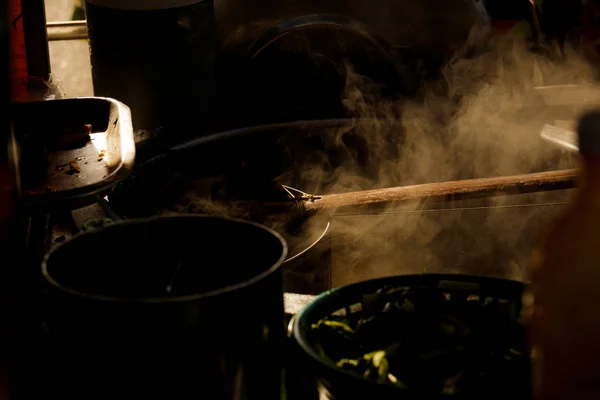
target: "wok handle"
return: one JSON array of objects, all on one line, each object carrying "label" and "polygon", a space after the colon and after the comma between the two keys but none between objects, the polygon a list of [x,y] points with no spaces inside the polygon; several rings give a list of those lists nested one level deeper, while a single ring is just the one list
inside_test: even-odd
[{"label": "wok handle", "polygon": [[305,201],[303,205],[306,212],[330,211],[351,207],[356,207],[374,205],[384,205],[399,202],[414,200],[438,200],[443,201],[474,198],[491,197],[503,195],[531,193],[555,190],[569,189],[575,187],[579,173],[577,169],[564,170],[509,176],[452,181],[406,186],[360,191],[320,196],[318,199]]}]

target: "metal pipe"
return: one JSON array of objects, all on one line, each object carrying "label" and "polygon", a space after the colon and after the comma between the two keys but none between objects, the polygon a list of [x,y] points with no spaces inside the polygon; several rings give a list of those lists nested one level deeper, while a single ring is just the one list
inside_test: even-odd
[{"label": "metal pipe", "polygon": [[48,46],[47,31],[43,28],[46,24],[45,4],[44,0],[29,0],[25,1],[21,1],[23,26],[27,59],[28,71],[29,77],[36,77],[45,80],[49,80],[51,71]]},{"label": "metal pipe", "polygon": [[51,22],[47,24],[48,40],[51,41],[80,40],[84,40],[88,38],[87,24],[86,20],[81,20],[79,21],[71,21]]}]

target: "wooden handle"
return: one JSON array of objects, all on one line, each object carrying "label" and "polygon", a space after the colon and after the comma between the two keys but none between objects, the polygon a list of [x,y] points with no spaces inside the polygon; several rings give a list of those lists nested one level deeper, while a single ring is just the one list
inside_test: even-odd
[{"label": "wooden handle", "polygon": [[320,196],[319,199],[304,202],[304,207],[307,212],[313,212],[331,210],[336,210],[348,207],[355,207],[400,202],[404,201],[433,199],[438,200],[455,200],[468,198],[487,197],[502,195],[528,193],[553,190],[557,190],[573,188],[580,172],[574,169],[520,175],[452,181],[379,189],[352,192]]}]

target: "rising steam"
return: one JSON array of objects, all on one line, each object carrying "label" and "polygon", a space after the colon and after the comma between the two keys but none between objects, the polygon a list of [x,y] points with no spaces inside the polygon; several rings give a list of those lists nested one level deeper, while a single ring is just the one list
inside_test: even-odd
[{"label": "rising steam", "polygon": [[[557,108],[547,106],[537,87],[566,84],[591,84],[595,78],[592,69],[573,51],[568,51],[565,59],[553,62],[548,56],[530,52],[522,42],[499,37],[488,44],[487,51],[469,55],[463,51],[444,68],[442,81],[427,85],[421,97],[393,102],[380,99],[377,87],[365,77],[355,74],[349,65],[343,100],[345,107],[357,119],[341,128],[316,129],[306,135],[321,137],[324,147],[318,151],[304,151],[293,143],[285,150],[294,153],[294,168],[278,178],[277,183],[294,186],[308,193],[323,194],[441,181],[518,174],[574,167],[577,161],[573,156],[542,141],[539,134],[544,124],[577,117],[575,108],[563,107],[557,116]],[[334,214],[330,217],[333,227],[333,286],[378,276],[426,272],[457,272],[523,279],[531,248],[544,227],[561,208],[570,193],[556,192],[514,196],[482,201],[460,201],[440,205],[418,202],[376,210],[360,210],[353,214]],[[216,204],[191,193],[177,211],[196,212],[243,217],[248,216],[234,204]],[[301,236],[288,235],[292,248],[309,244],[323,229],[322,218],[306,222]],[[284,230],[289,221],[273,216],[260,221],[278,230]]]},{"label": "rising steam", "polygon": [[[490,44],[489,51],[470,58],[457,58],[447,65],[443,72],[446,91],[442,93],[435,84],[427,88],[423,98],[399,103],[380,102],[364,94],[371,92],[367,78],[350,75],[345,95],[346,108],[363,118],[384,117],[376,121],[357,124],[351,132],[362,137],[368,148],[368,165],[346,164],[335,170],[333,180],[326,176],[316,186],[326,193],[440,181],[518,174],[575,167],[577,161],[572,155],[555,148],[540,139],[539,133],[543,123],[555,123],[562,118],[575,118],[577,114],[557,116],[557,108],[546,106],[536,87],[565,84],[591,84],[594,76],[592,69],[571,50],[562,61],[551,61],[548,57],[530,52],[523,43],[500,37]],[[467,201],[448,203],[444,207],[454,209],[441,212],[438,206],[422,203],[389,207],[376,213],[359,212],[352,215],[333,215],[334,247],[333,284],[338,285],[363,279],[396,274],[428,272],[457,272],[524,279],[532,247],[546,225],[562,207],[559,203],[568,200],[568,191],[504,197],[486,201]],[[322,175],[319,165],[311,165],[310,174],[313,179]],[[403,118],[401,128],[390,122],[399,117]],[[344,129],[336,134],[338,141],[349,129]],[[511,204],[521,206],[507,208]]]}]

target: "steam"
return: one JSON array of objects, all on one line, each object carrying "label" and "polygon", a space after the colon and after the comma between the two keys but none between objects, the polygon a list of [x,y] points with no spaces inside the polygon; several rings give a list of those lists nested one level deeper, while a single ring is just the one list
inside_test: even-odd
[{"label": "steam", "polygon": [[[326,176],[317,186],[325,193],[439,181],[518,174],[575,167],[577,158],[542,141],[538,135],[544,122],[555,123],[557,109],[545,105],[535,87],[562,84],[591,84],[594,76],[592,69],[571,50],[565,59],[558,62],[529,51],[523,43],[503,38],[491,43],[489,51],[470,58],[457,58],[445,67],[443,75],[447,91],[443,96],[435,85],[427,88],[423,98],[395,104],[375,101],[367,95],[371,90],[365,77],[349,76],[345,96],[345,106],[363,119],[384,116],[384,120],[355,126],[352,131],[367,142],[370,174],[365,175],[365,168],[356,164],[345,164],[335,171],[333,181]],[[419,203],[402,206],[391,206],[375,213],[359,212],[353,215],[333,215],[334,245],[333,286],[379,276],[422,272],[465,273],[524,279],[531,251],[543,229],[561,209],[563,202],[568,201],[570,193],[555,192],[513,196],[482,201],[451,202],[442,206],[451,210],[440,212],[440,205]],[[399,116],[403,118],[401,128],[390,122]],[[317,164],[310,173],[312,179],[320,175]],[[349,131],[344,129],[337,133],[337,142]],[[574,111],[569,118],[577,118]]]},{"label": "steam", "polygon": [[[325,194],[440,181],[519,174],[575,167],[577,158],[539,139],[543,124],[578,117],[575,108],[563,107],[557,116],[557,109],[546,105],[537,87],[564,84],[592,84],[595,72],[573,51],[567,49],[565,58],[558,61],[529,51],[524,43],[506,38],[498,38],[488,43],[487,51],[469,55],[466,51],[461,52],[443,69],[443,80],[428,85],[420,98],[394,102],[381,99],[378,87],[367,78],[354,73],[351,66],[346,66],[347,78],[343,99],[344,106],[355,118],[351,124],[340,127],[314,129],[298,142],[291,140],[285,150],[294,161],[292,168],[275,181],[313,194]],[[332,242],[333,261],[332,272],[334,286],[380,276],[423,272],[466,273],[524,279],[532,248],[544,227],[562,208],[570,193],[552,192],[482,200],[456,201],[440,205],[417,202],[375,210],[361,210],[353,214],[336,214],[309,219],[302,227],[302,233],[286,235],[291,247],[308,246],[323,232],[323,218],[330,219],[333,227]],[[217,203],[190,193],[176,211],[205,213],[224,216],[249,217],[236,203]],[[266,216],[261,222],[283,233],[288,229],[290,220],[279,216]],[[301,144],[316,136],[323,147],[318,150],[303,148]],[[478,37],[472,34],[469,43],[471,50]]]}]

